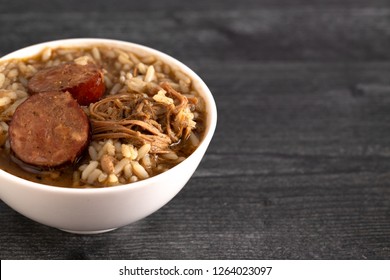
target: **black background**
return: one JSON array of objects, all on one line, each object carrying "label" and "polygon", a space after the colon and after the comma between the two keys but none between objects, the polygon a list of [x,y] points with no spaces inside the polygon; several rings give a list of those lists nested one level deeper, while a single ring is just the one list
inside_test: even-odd
[{"label": "black background", "polygon": [[22,216],[0,201],[0,259],[389,259],[390,252],[390,2],[386,0],[341,0],[321,1],[317,0],[187,1],[168,0],[140,1],[76,1],[31,1],[0,0],[0,55],[32,44],[55,39],[78,37],[96,37],[118,39],[143,44],[167,53],[182,61],[201,76],[214,94],[218,109],[218,127],[208,151],[197,171],[182,191],[168,204],[152,215],[131,225],[100,235],[74,235],[41,225]]}]

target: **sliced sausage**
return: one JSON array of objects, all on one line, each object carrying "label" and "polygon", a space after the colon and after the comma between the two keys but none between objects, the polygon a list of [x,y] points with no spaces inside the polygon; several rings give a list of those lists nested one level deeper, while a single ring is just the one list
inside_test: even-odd
[{"label": "sliced sausage", "polygon": [[85,149],[88,145],[90,137],[90,126],[88,118],[75,99],[67,92],[45,92],[32,95],[17,108],[10,123],[9,132],[10,147],[16,158],[29,165],[35,166],[44,169],[51,169],[65,166],[76,162],[80,157]]},{"label": "sliced sausage", "polygon": [[34,94],[34,93],[55,91],[70,92],[74,98],[78,101],[80,105],[88,105],[99,100],[104,93],[105,89],[104,78],[102,70],[94,63],[89,63],[82,65],[72,62],[67,63],[52,67],[45,68],[37,72],[28,82],[28,89],[30,93]]}]

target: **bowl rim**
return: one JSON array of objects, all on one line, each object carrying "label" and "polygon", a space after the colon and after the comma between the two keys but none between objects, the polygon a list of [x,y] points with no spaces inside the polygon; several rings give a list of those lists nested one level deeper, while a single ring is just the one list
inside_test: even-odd
[{"label": "bowl rim", "polygon": [[197,90],[200,91],[202,96],[206,100],[207,116],[207,125],[204,136],[196,150],[184,160],[168,170],[164,172],[143,180],[131,183],[118,185],[109,187],[95,188],[79,188],[63,187],[43,184],[34,182],[24,179],[0,169],[0,178],[4,177],[8,180],[25,187],[39,189],[43,191],[56,192],[71,194],[83,194],[87,195],[111,192],[118,192],[126,190],[133,190],[146,187],[151,184],[156,183],[160,180],[168,176],[181,166],[204,151],[205,152],[215,132],[217,121],[217,107],[213,96],[210,90],[200,76],[186,65],[174,57],[156,49],[140,44],[121,40],[101,38],[68,38],[43,42],[24,47],[0,57],[0,62],[12,59],[25,58],[30,56],[17,56],[23,53],[35,50],[36,53],[29,54],[32,56],[40,52],[46,47],[68,47],[73,45],[77,47],[97,45],[109,45],[114,47],[133,48],[139,51],[155,55],[160,59],[168,63],[172,63],[190,77],[196,84]]}]

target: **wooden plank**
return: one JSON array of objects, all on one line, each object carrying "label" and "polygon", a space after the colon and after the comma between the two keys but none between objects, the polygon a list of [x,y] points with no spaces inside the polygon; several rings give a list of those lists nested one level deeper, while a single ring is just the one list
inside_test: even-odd
[{"label": "wooden plank", "polygon": [[[212,259],[216,258],[231,259],[247,259],[280,258],[300,259],[313,258],[386,258],[390,252],[387,239],[390,229],[388,222],[388,196],[383,198],[382,193],[387,189],[386,185],[371,187],[371,175],[366,173],[339,175],[313,175],[309,181],[307,176],[265,177],[253,177],[249,179],[244,177],[205,179],[199,178],[193,179],[186,189],[169,205],[150,217],[132,225],[107,234],[95,236],[79,236],[71,235],[40,226],[13,215],[8,215],[19,221],[15,229],[3,229],[5,237],[9,238],[7,249],[0,254],[25,258],[79,258],[83,259],[96,258],[131,259],[135,258],[150,259]],[[33,230],[40,232],[31,235],[26,239],[25,234]],[[16,229],[20,231],[18,235],[12,235]],[[361,196],[367,199],[362,205]],[[188,205],[197,205],[190,209]],[[15,227],[15,221],[9,224]],[[48,236],[44,240],[41,235]]]},{"label": "wooden plank", "polygon": [[102,12],[105,11],[135,11],[143,13],[147,13],[148,11],[163,10],[170,12],[185,10],[195,11],[216,10],[245,10],[271,8],[282,10],[292,8],[303,8],[307,7],[320,8],[377,8],[389,7],[388,1],[384,0],[370,0],[372,1],[358,0],[297,0],[293,1],[287,0],[245,0],[237,1],[233,0],[213,1],[206,0],[188,1],[184,0],[180,1],[171,0],[157,1],[146,1],[141,3],[136,0],[116,0],[115,5],[110,1],[85,1],[69,0],[65,2],[61,0],[25,0],[21,1],[15,0],[2,0],[2,6],[0,6],[0,12],[4,13],[11,12],[25,13],[28,12],[46,12],[44,13],[79,11],[84,13],[94,11]]},{"label": "wooden plank", "polygon": [[267,9],[257,6],[257,8],[222,11],[213,9],[204,11],[176,10],[169,13],[163,10],[153,10],[142,13],[134,10],[102,13],[67,12],[61,13],[34,12],[22,13],[5,13],[0,19],[0,32],[4,37],[0,54],[4,54],[21,47],[48,40],[71,37],[102,37],[120,39],[148,45],[171,54],[180,59],[211,59],[235,61],[313,60],[317,61],[390,60],[390,42],[387,35],[390,22],[390,8],[324,8],[318,7],[282,9]]}]

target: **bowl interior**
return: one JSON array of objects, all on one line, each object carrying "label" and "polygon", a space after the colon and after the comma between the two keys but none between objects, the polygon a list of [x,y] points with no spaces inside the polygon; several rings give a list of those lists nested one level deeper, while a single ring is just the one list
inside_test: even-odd
[{"label": "bowl interior", "polygon": [[170,56],[157,50],[144,46],[128,42],[107,39],[87,38],[82,38],[78,39],[69,39],[53,41],[30,46],[16,51],[2,57],[0,61],[4,60],[30,57],[42,52],[47,47],[53,48],[62,47],[87,47],[99,45],[100,46],[109,46],[131,51],[140,56],[154,55],[164,62],[177,69],[182,71],[192,79],[194,86],[199,93],[205,100],[207,116],[205,133],[198,148],[187,158],[176,166],[158,175],[136,182],[108,188],[85,189],[79,188],[60,188],[32,182],[18,177],[4,171],[0,169],[0,178],[5,177],[9,180],[11,180],[18,184],[25,185],[43,190],[54,192],[74,192],[78,193],[105,192],[113,192],[126,188],[140,188],[160,179],[161,177],[170,176],[181,165],[203,156],[210,142],[216,128],[217,116],[215,101],[209,89],[199,76],[184,64]]}]

